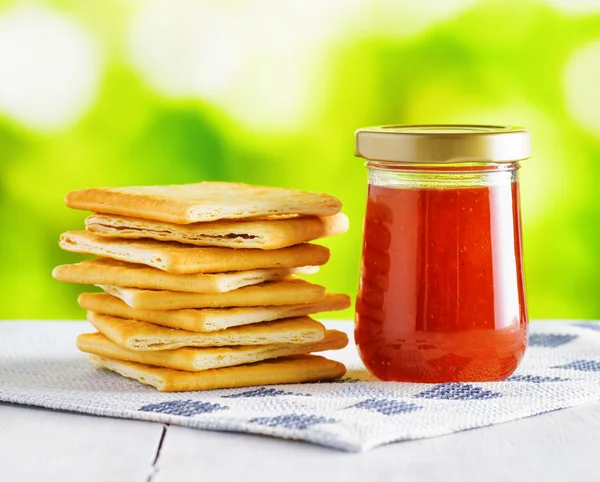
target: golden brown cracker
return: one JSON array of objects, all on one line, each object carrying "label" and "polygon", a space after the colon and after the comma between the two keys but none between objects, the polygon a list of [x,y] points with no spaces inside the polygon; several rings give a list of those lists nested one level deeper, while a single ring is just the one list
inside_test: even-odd
[{"label": "golden brown cracker", "polygon": [[325,294],[325,287],[299,279],[292,278],[249,286],[228,292],[212,294],[168,291],[162,290],[146,290],[103,285],[98,285],[106,292],[121,299],[130,307],[145,310],[168,310],[192,308],[211,308],[284,305],[315,302],[322,299]]},{"label": "golden brown cracker", "polygon": [[233,249],[217,247],[198,247],[172,242],[163,242],[152,240],[131,240],[99,236],[87,231],[71,231],[61,235],[59,246],[66,251],[97,255],[131,263],[148,265],[174,274],[213,273],[268,268],[290,268],[308,266],[321,266],[329,260],[329,250],[323,246],[306,243],[270,251],[251,249]]},{"label": "golden brown cracker", "polygon": [[297,268],[270,268],[210,274],[203,273],[187,274],[174,274],[144,265],[128,263],[108,258],[97,258],[74,264],[57,266],[53,271],[54,278],[61,281],[84,284],[115,285],[142,289],[205,293],[222,293],[268,281],[278,280],[294,274],[306,274],[317,271],[317,267]]},{"label": "golden brown cracker", "polygon": [[346,232],[348,228],[348,219],[346,215],[339,213],[334,215],[321,217],[313,216],[305,216],[285,219],[263,220],[219,221],[184,225],[115,215],[93,214],[86,219],[86,229],[95,234],[114,237],[132,239],[148,238],[163,241],[177,242],[199,246],[213,246],[231,248],[251,248],[269,250],[282,248]]},{"label": "golden brown cracker", "polygon": [[213,309],[143,310],[132,308],[120,299],[105,293],[82,293],[78,299],[80,306],[87,310],[118,317],[134,319],[173,328],[202,332],[212,331],[266,321],[308,315],[322,312],[342,310],[347,308],[352,304],[349,295],[334,293],[326,293],[324,299],[311,303],[304,303],[292,305],[228,308]]},{"label": "golden brown cracker", "polygon": [[229,219],[240,219],[264,216],[296,214],[303,215],[333,215],[341,210],[341,202],[333,196],[313,192],[224,182],[203,182],[194,184],[111,188],[90,188],[69,192],[64,199],[68,207],[108,214],[114,214],[181,224]]},{"label": "golden brown cracker", "polygon": [[323,325],[307,316],[254,324],[217,331],[204,333],[173,329],[135,320],[119,318],[92,312],[88,312],[87,317],[94,327],[110,340],[121,347],[130,350],[150,351],[155,350],[171,350],[183,347],[207,347],[249,345],[262,345],[288,343],[298,344],[322,341],[325,336],[325,329]]},{"label": "golden brown cracker", "polygon": [[84,352],[108,358],[135,362],[150,365],[187,371],[197,371],[253,363],[268,359],[314,352],[343,349],[347,344],[349,339],[345,333],[334,330],[328,330],[323,341],[298,344],[282,344],[195,348],[181,348],[173,350],[155,351],[138,351],[126,350],[111,341],[99,332],[80,335],[77,339],[78,348]]},{"label": "golden brown cracker", "polygon": [[245,387],[261,385],[290,384],[333,380],[342,377],[346,372],[345,366],[338,362],[314,355],[298,355],[262,361],[254,364],[229,367],[207,370],[199,372],[189,372],[164,368],[160,368],[133,362],[117,360],[89,354],[90,361],[98,366],[114,371],[126,377],[135,379],[145,384],[153,386],[160,391],[167,392],[193,391]]}]

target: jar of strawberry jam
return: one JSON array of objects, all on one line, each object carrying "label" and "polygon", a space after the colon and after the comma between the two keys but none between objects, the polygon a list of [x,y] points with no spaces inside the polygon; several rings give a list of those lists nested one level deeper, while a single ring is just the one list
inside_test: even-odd
[{"label": "jar of strawberry jam", "polygon": [[379,379],[412,382],[496,381],[505,379],[517,368],[527,346],[527,314],[523,279],[518,174],[519,162],[530,157],[529,133],[520,127],[476,125],[406,125],[367,128],[356,131],[356,155],[367,160],[369,183],[359,290],[356,306],[355,340],[365,366]]}]

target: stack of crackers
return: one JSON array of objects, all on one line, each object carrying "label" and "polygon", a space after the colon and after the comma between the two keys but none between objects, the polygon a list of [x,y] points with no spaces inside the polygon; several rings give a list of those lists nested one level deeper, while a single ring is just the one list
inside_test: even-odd
[{"label": "stack of crackers", "polygon": [[86,230],[68,232],[61,235],[60,246],[67,251],[96,255],[94,259],[55,268],[52,276],[61,281],[97,285],[104,293],[83,293],[77,300],[97,332],[78,336],[77,344],[93,363],[164,391],[181,391],[320,381],[341,377],[346,371],[342,364],[310,353],[344,348],[349,341],[344,333],[326,328],[308,315],[350,307],[350,299],[346,294],[328,293],[324,287],[300,279],[295,275],[313,273],[329,260],[329,249],[308,241],[345,232],[349,223],[337,198],[324,194],[234,183],[205,182],[189,185],[86,189],[67,193],[66,206],[95,212],[85,220]]}]

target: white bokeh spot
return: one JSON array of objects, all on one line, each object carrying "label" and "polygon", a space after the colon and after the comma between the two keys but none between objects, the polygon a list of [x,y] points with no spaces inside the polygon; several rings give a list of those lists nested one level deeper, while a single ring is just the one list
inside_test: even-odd
[{"label": "white bokeh spot", "polygon": [[0,115],[5,115],[22,124],[34,129],[51,130],[68,126],[77,120],[93,102],[97,90],[100,67],[100,61],[93,43],[84,30],[72,20],[63,14],[41,7],[25,6],[6,10],[0,17]]},{"label": "white bokeh spot", "polygon": [[302,2],[282,2],[278,0],[257,0],[250,2],[189,1],[171,2],[164,0],[154,0],[145,4],[132,21],[129,41],[131,61],[150,85],[160,93],[174,97],[188,97],[199,98],[222,108],[227,114],[250,130],[277,132],[292,130],[309,121],[316,107],[310,101],[315,89],[322,88],[327,50],[351,22],[345,22],[355,13],[362,0],[313,0]]},{"label": "white bokeh spot", "polygon": [[585,128],[600,136],[600,39],[577,50],[568,61],[565,70],[564,81],[565,95],[569,112],[576,121]]},{"label": "white bokeh spot", "polygon": [[[449,20],[477,4],[477,0],[436,0],[432,2],[426,2],[394,0],[370,0],[361,24],[372,27],[372,33],[376,36],[384,38],[404,38],[419,34],[441,22]],[[364,28],[360,23],[357,28]]]},{"label": "white bokeh spot", "polygon": [[545,0],[548,4],[557,10],[567,14],[578,15],[592,14],[600,11],[600,0]]},{"label": "white bokeh spot", "polygon": [[235,79],[242,62],[242,42],[240,25],[236,25],[236,17],[228,8],[209,2],[196,3],[184,2],[176,4],[165,1],[152,1],[142,8],[133,20],[130,33],[130,54],[133,62],[142,72],[153,87],[167,95],[176,96],[215,96],[226,90]]}]

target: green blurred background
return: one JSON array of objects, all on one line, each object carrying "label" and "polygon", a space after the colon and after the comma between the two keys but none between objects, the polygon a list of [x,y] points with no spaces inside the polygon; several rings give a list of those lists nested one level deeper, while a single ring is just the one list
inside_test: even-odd
[{"label": "green blurred background", "polygon": [[600,2],[579,0],[511,1],[310,0],[291,2],[276,0],[234,1],[57,1],[0,3],[0,318],[83,318],[74,298],[84,287],[58,283],[49,276],[54,265],[78,261],[82,257],[60,251],[56,242],[61,231],[81,228],[86,213],[66,209],[62,197],[69,190],[85,187],[199,182],[203,180],[231,180],[328,192],[341,198],[353,226],[347,235],[325,241],[332,249],[332,261],[313,278],[335,291],[356,292],[367,174],[361,160],[353,157],[353,132],[357,127],[396,123],[502,123],[524,125],[532,131],[534,156],[521,170],[526,278],[530,312],[532,318],[600,318]]}]

